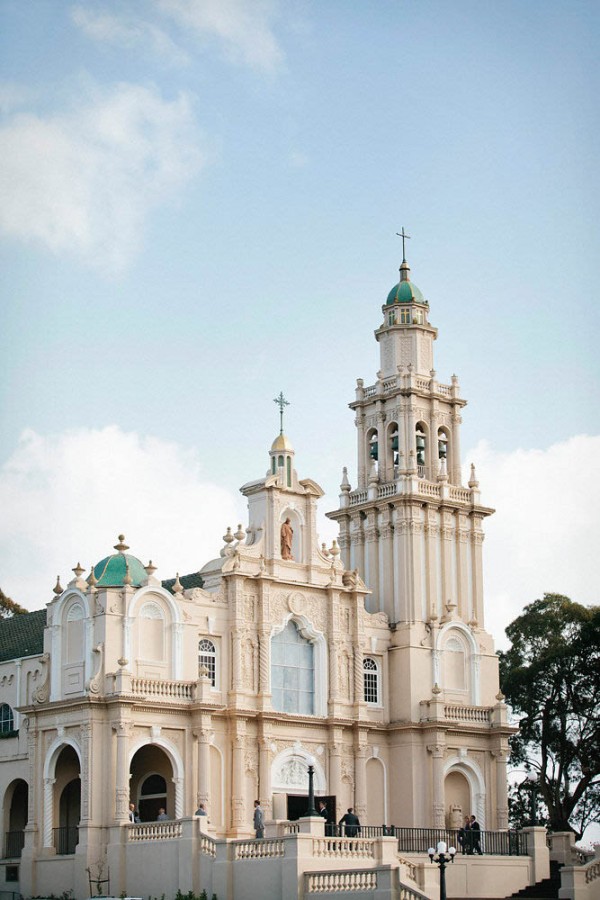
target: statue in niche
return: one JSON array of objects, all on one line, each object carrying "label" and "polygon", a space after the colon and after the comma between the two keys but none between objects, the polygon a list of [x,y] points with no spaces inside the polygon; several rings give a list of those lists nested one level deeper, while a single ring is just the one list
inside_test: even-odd
[{"label": "statue in niche", "polygon": [[281,538],[281,557],[285,560],[293,560],[294,558],[292,554],[293,529],[290,523],[290,519],[288,516],[282,525],[280,534]]}]

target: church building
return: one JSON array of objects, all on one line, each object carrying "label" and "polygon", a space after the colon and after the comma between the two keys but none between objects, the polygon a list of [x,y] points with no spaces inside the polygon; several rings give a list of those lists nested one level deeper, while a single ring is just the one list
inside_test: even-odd
[{"label": "church building", "polygon": [[[339,539],[327,547],[319,542],[316,525],[317,505],[324,492],[298,459],[282,426],[262,464],[266,474],[240,487],[248,503],[248,522],[226,530],[222,548],[193,574],[160,581],[148,556],[159,557],[160,547],[130,549],[124,537],[87,574],[78,563],[66,588],[58,580],[47,608],[0,622],[0,795],[4,819],[0,888],[28,895],[73,888],[78,900],[87,897],[87,870],[110,860],[119,889],[148,893],[147,882],[131,883],[137,854],[159,825],[165,840],[202,805],[212,840],[253,838],[253,801],[260,798],[266,822],[294,821],[306,814],[309,765],[317,797],[323,797],[332,823],[352,806],[363,825],[454,828],[466,814],[475,814],[483,830],[507,829],[506,765],[510,733],[492,638],[485,630],[482,570],[483,520],[494,511],[482,504],[475,472],[462,484],[460,448],[461,413],[465,404],[455,375],[448,384],[438,380],[432,353],[438,330],[430,323],[429,303],[414,283],[404,258],[399,281],[388,294],[375,335],[380,347],[380,367],[371,385],[358,380],[353,401],[357,439],[356,486],[344,468],[338,508],[327,515],[339,524]],[[162,866],[159,851],[147,865]],[[131,802],[141,823],[130,822]]]}]

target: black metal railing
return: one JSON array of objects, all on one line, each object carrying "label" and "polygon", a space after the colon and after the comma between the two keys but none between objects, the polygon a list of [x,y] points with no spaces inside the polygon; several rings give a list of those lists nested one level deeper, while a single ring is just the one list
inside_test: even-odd
[{"label": "black metal railing", "polygon": [[490,855],[517,856],[527,855],[528,851],[527,835],[517,831],[468,831],[463,835],[456,829],[433,829],[401,828],[393,827],[393,834],[398,838],[398,851],[409,852],[426,853],[430,847],[436,848],[440,841],[456,848],[457,853],[474,854],[482,853]]},{"label": "black metal railing", "polygon": [[57,855],[71,855],[75,853],[75,849],[78,843],[78,826],[70,826],[68,827],[53,828],[54,844]]},{"label": "black metal railing", "polygon": [[[458,829],[436,829],[402,828],[391,825],[361,825],[359,835],[364,838],[375,838],[383,836],[394,836],[398,842],[398,851],[408,853],[427,853],[431,846],[435,849],[440,841],[444,841],[449,847],[454,846],[458,854],[475,854],[482,853],[490,855],[515,856],[527,855],[528,851],[527,834],[516,831],[468,831],[464,836],[460,834]],[[343,834],[342,829],[338,826],[325,826],[335,829],[335,834]]]},{"label": "black metal railing", "polygon": [[5,833],[4,850],[4,858],[11,859],[21,858],[21,856],[24,845],[24,830],[17,830],[15,831],[10,831]]}]

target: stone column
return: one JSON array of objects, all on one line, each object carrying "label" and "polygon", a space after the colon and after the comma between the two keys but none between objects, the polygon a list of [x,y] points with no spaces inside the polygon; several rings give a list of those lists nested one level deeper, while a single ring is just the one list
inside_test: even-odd
[{"label": "stone column", "polygon": [[244,761],[246,742],[246,720],[239,719],[233,724],[234,732],[232,742],[232,824],[234,833],[238,834],[247,828],[244,792]]},{"label": "stone column", "polygon": [[452,418],[452,428],[451,465],[451,470],[449,473],[451,483],[457,485],[461,485],[461,469],[460,446],[460,426],[462,423],[462,418],[455,406]]},{"label": "stone column", "polygon": [[342,753],[342,740],[343,730],[340,728],[331,728],[329,734],[329,768],[328,793],[335,795],[338,801],[338,809],[342,790],[342,767],[341,763]]},{"label": "stone column", "polygon": [[204,803],[208,813],[210,811],[210,787],[211,783],[210,760],[210,743],[212,738],[211,721],[211,715],[202,716],[201,726],[194,730],[194,735],[198,741],[198,777],[197,804]]},{"label": "stone column", "polygon": [[482,554],[482,547],[484,536],[481,526],[481,518],[473,516],[473,529],[470,536],[472,544],[472,572],[473,594],[473,622],[483,628],[484,621],[483,608],[483,577]]},{"label": "stone column", "polygon": [[43,847],[48,848],[53,847],[53,826],[54,786],[56,778],[44,778],[44,796],[43,819]]},{"label": "stone column", "polygon": [[506,749],[500,748],[491,752],[495,759],[496,779],[496,820],[495,827],[499,830],[504,830],[508,829],[508,796],[507,773],[507,761],[508,755]]},{"label": "stone column", "polygon": [[92,786],[91,782],[92,762],[92,727],[91,723],[83,723],[80,729],[81,753],[81,824],[87,824],[92,817]]},{"label": "stone column", "polygon": [[437,743],[426,746],[428,751],[432,757],[432,805],[433,827],[441,828],[445,827],[445,810],[444,797],[443,774],[444,747],[441,743]]},{"label": "stone column", "polygon": [[367,740],[366,733],[360,731],[356,733],[355,742],[355,748],[354,752],[355,760],[355,795],[354,802],[355,814],[365,822],[367,814],[367,794],[366,771]]},{"label": "stone column", "polygon": [[231,632],[231,653],[232,689],[233,693],[240,691],[242,687],[241,660],[241,633],[236,629]]},{"label": "stone column", "polygon": [[115,792],[115,824],[126,824],[128,820],[129,794],[129,783],[128,748],[131,729],[131,723],[124,720],[119,720],[111,726],[116,734],[117,746],[116,753]]},{"label": "stone column", "polygon": [[361,490],[366,488],[365,444],[364,412],[357,408],[355,422],[357,429],[357,439],[358,443],[357,450],[357,465],[358,487]]},{"label": "stone column", "polygon": [[[367,583],[373,592],[372,596],[365,598],[366,603],[369,604],[369,612],[380,611],[379,561],[378,557],[377,514],[377,510],[371,509],[367,514],[365,537],[366,537],[366,559],[367,567],[365,573]],[[370,605],[374,602],[376,607]]]},{"label": "stone column", "polygon": [[272,800],[271,777],[271,758],[272,756],[270,747],[271,741],[271,735],[265,731],[259,740],[259,762],[258,785],[258,796],[262,803],[266,819],[272,818]]}]

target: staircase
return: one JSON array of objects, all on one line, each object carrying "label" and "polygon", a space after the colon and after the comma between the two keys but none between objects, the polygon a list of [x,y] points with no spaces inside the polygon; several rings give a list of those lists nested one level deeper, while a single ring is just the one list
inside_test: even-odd
[{"label": "staircase", "polygon": [[550,861],[550,877],[512,894],[507,900],[512,900],[518,898],[535,898],[535,900],[557,900],[561,884],[560,873],[561,863]]}]

